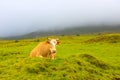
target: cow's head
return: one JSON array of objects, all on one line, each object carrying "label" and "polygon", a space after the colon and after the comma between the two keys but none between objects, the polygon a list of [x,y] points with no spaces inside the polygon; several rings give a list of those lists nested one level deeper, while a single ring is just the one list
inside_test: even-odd
[{"label": "cow's head", "polygon": [[50,47],[51,53],[56,53],[56,45],[60,43],[59,39],[54,39],[48,38],[47,42],[52,45],[51,49]]}]

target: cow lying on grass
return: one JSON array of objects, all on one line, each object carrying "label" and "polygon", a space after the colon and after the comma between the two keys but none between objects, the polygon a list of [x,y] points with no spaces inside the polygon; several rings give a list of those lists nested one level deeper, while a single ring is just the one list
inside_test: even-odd
[{"label": "cow lying on grass", "polygon": [[52,39],[48,38],[48,40],[44,42],[42,42],[39,44],[31,51],[30,56],[31,57],[42,57],[40,58],[44,57],[52,59],[55,59],[56,57],[56,45],[59,44],[59,39]]}]

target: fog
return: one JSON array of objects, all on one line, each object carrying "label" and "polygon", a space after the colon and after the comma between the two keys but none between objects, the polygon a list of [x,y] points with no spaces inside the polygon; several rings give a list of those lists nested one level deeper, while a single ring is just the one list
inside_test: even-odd
[{"label": "fog", "polygon": [[119,24],[120,22],[120,0],[0,0],[0,37],[4,37],[9,36],[19,35],[27,33],[34,31],[41,30],[46,30],[59,29],[63,28],[70,27],[95,24]]}]

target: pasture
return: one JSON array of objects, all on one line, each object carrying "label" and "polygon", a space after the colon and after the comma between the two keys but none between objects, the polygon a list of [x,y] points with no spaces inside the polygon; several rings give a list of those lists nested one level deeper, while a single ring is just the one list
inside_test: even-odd
[{"label": "pasture", "polygon": [[17,40],[0,40],[0,80],[74,80],[120,80],[120,34],[118,33],[114,33],[106,34],[103,33],[99,34],[94,34],[80,35],[76,35],[64,36],[66,35],[58,36],[49,36],[52,38],[59,38],[61,42],[61,44],[57,46],[57,58],[54,60],[47,59],[43,58],[30,58],[29,55],[32,49],[40,42],[46,40],[46,37],[37,38],[33,39]]}]

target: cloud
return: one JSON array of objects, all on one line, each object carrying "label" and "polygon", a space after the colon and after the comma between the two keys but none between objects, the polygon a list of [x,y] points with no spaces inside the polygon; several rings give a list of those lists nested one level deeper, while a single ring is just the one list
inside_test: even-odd
[{"label": "cloud", "polygon": [[14,0],[0,0],[0,36],[6,36],[23,34],[29,32],[37,30],[45,30],[54,29],[55,27],[59,28],[58,27],[62,28],[74,25],[81,25],[98,23],[99,24],[103,23],[106,24],[116,24],[120,23],[120,15],[119,17],[120,11],[120,4],[119,6],[120,1],[118,0],[33,0],[18,0],[20,1]]}]

